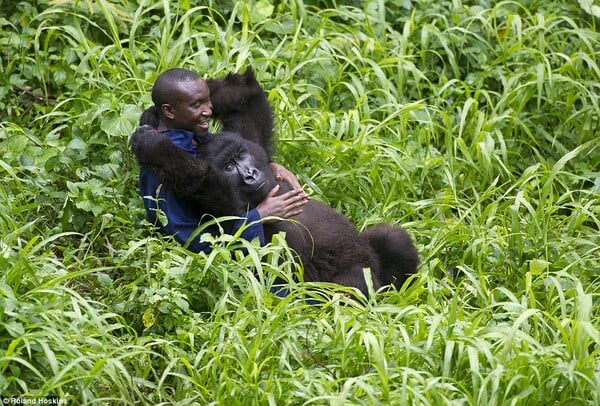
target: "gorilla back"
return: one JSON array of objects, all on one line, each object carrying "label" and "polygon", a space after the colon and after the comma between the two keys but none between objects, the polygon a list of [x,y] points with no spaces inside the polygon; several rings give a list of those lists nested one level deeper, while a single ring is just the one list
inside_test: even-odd
[{"label": "gorilla back", "polygon": [[[368,290],[364,275],[363,268],[371,268],[373,286],[376,290],[385,285],[393,285],[399,288],[410,275],[416,272],[419,257],[409,235],[402,228],[379,224],[360,234],[346,218],[325,204],[312,200],[305,207],[301,214],[291,219],[264,223],[265,236],[269,241],[274,234],[285,231],[287,244],[299,255],[304,268],[304,280],[331,282],[357,288],[366,294]],[[216,168],[223,170],[232,187],[238,191],[241,202],[252,208],[257,206],[277,183],[281,185],[279,194],[290,190],[289,184],[278,182],[272,172],[266,152],[262,147],[235,134],[223,132],[202,146],[201,155]]]}]

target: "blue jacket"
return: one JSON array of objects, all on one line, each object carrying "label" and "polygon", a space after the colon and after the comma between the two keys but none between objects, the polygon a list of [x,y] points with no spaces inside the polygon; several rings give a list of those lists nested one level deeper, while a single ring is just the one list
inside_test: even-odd
[{"label": "blue jacket", "polygon": [[[190,237],[199,226],[204,213],[200,213],[187,203],[179,199],[167,189],[162,187],[157,178],[145,168],[141,168],[139,179],[140,193],[142,197],[149,221],[158,227],[161,233],[172,236],[183,245],[188,244],[187,248],[194,252],[210,252],[211,248],[210,243],[200,241],[200,234],[191,240]],[[261,245],[265,244],[264,232],[259,213],[255,208],[245,213],[240,214],[240,219],[234,222],[220,223],[226,234],[235,234],[242,226],[246,227],[240,236],[249,241],[258,237]],[[213,135],[209,134],[204,137],[194,137],[192,132],[181,130],[167,130],[162,132],[170,137],[173,144],[189,153],[195,157],[197,153],[196,145],[192,141],[194,140],[199,143],[205,142]],[[215,236],[222,234],[217,225],[211,225],[202,232],[208,232]],[[166,225],[161,222],[162,216],[156,214],[161,211],[166,217]]]}]

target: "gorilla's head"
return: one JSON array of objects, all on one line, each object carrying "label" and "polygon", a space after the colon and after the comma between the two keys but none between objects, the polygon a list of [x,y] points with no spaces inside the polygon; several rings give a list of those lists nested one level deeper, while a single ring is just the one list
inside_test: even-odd
[{"label": "gorilla's head", "polygon": [[270,166],[268,157],[264,149],[256,143],[246,140],[237,134],[225,132],[213,136],[208,143],[201,145],[200,155],[215,167],[221,169],[235,191],[238,190],[243,203],[248,204],[252,207],[256,207],[278,183]]}]

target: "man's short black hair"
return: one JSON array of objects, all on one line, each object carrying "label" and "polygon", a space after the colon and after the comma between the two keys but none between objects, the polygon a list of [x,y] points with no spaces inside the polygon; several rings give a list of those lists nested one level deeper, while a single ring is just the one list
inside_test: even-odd
[{"label": "man's short black hair", "polygon": [[180,84],[200,79],[200,76],[196,73],[187,69],[177,68],[173,68],[162,73],[156,80],[153,86],[151,95],[154,105],[159,107],[165,104],[172,104],[175,91],[179,86]]}]

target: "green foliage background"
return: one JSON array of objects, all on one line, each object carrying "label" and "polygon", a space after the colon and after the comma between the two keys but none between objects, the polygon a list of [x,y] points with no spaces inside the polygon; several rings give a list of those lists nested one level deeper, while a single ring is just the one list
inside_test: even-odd
[{"label": "green foliage background", "polygon": [[[184,2],[94,0],[18,2],[0,0],[0,174],[0,397],[56,396],[74,404],[535,404],[595,404],[600,387],[600,328],[598,305],[600,260],[599,7],[592,1],[389,1],[265,0]],[[126,143],[149,99],[150,85],[161,71],[177,65],[213,78],[253,66],[276,111],[280,162],[296,173],[315,199],[326,201],[362,228],[378,222],[401,224],[412,234],[422,256],[419,276],[405,290],[380,294],[365,303],[334,287],[299,284],[290,279],[297,270],[283,239],[263,248],[228,235],[217,239],[211,255],[195,255],[150,231],[137,190],[137,166]],[[268,292],[276,275],[290,280],[292,295],[279,299]],[[322,306],[310,306],[305,297],[326,297]],[[245,245],[249,255],[232,254],[231,247]]]}]

